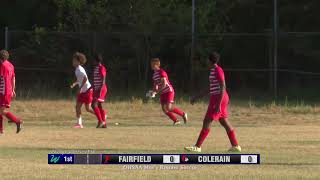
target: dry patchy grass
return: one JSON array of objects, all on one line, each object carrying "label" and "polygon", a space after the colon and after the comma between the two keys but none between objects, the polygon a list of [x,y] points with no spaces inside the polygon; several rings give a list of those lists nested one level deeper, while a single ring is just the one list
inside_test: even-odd
[{"label": "dry patchy grass", "polygon": [[[76,165],[64,165],[48,166],[47,161],[47,154],[56,149],[70,150],[89,149],[93,150],[97,153],[183,153],[183,146],[194,144],[200,129],[203,116],[206,110],[206,104],[200,103],[193,106],[186,103],[179,103],[180,107],[188,112],[191,120],[188,126],[172,127],[170,121],[161,113],[159,105],[155,103],[144,104],[141,100],[136,99],[126,102],[111,102],[106,105],[110,113],[110,127],[106,129],[94,129],[96,122],[94,116],[84,112],[85,129],[72,129],[74,116],[73,101],[50,101],[46,100],[28,101],[18,101],[14,103],[12,111],[25,119],[25,125],[21,134],[14,134],[15,126],[6,124],[6,133],[0,137],[0,168],[1,179],[318,179],[320,167],[320,108],[315,106],[296,106],[292,107],[271,105],[261,106],[232,104],[230,108],[230,120],[237,129],[238,137],[245,153],[261,153],[262,164],[257,166],[240,165],[196,166],[196,170],[126,170],[122,166]],[[223,153],[230,146],[227,137],[223,129],[216,123],[209,137],[205,142],[203,148],[203,153]],[[115,121],[121,124],[115,127]]]}]

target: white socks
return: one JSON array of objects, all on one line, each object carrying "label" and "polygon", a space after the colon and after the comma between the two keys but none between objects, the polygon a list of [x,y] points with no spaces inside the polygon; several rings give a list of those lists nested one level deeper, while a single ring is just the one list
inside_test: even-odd
[{"label": "white socks", "polygon": [[82,120],[81,115],[78,119],[78,124],[81,125],[82,125]]}]

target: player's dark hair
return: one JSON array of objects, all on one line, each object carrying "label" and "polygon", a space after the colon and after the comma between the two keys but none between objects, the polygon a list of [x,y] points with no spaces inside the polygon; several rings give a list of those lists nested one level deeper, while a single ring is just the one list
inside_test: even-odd
[{"label": "player's dark hair", "polygon": [[0,60],[5,60],[9,59],[9,52],[6,50],[1,50],[0,53]]},{"label": "player's dark hair", "polygon": [[87,61],[86,57],[83,53],[77,52],[75,54],[74,52],[73,58],[77,60],[81,65],[84,65]]},{"label": "player's dark hair", "polygon": [[211,52],[209,55],[209,61],[213,64],[215,64],[219,62],[220,58],[220,56],[218,52]]},{"label": "player's dark hair", "polygon": [[98,53],[94,55],[94,60],[99,63],[102,63],[103,62],[103,58],[102,54]]},{"label": "player's dark hair", "polygon": [[159,57],[155,57],[151,59],[151,62],[155,62],[160,63],[160,58]]}]

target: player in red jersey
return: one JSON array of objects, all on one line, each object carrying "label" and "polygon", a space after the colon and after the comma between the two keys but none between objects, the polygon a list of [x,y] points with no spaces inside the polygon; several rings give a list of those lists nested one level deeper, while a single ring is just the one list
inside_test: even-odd
[{"label": "player in red jersey", "polygon": [[3,132],[3,116],[5,116],[11,121],[15,123],[16,123],[17,128],[16,133],[18,133],[21,131],[21,127],[22,121],[15,116],[14,114],[9,111],[11,100],[13,97],[14,99],[16,95],[15,90],[15,77],[14,66],[8,61],[9,57],[9,53],[5,50],[1,50],[0,53],[0,64],[1,62],[0,69],[0,134],[4,133]]},{"label": "player in red jersey", "polygon": [[85,55],[82,53],[76,52],[73,56],[72,63],[75,68],[75,73],[77,81],[73,83],[69,88],[73,88],[78,85],[80,90],[77,96],[76,107],[76,112],[77,122],[74,127],[75,128],[83,128],[81,113],[81,108],[84,103],[86,108],[87,112],[94,114],[94,113],[91,108],[90,108],[93,96],[93,91],[92,89],[85,70],[85,69],[81,66],[85,64],[87,60]]},{"label": "player in red jersey", "polygon": [[103,59],[101,54],[97,54],[94,59],[94,63],[93,80],[93,91],[94,89],[93,96],[92,109],[93,109],[96,116],[98,120],[97,128],[99,128],[102,124],[102,128],[106,128],[107,126],[106,120],[107,114],[106,116],[106,111],[103,109],[102,104],[105,100],[107,92],[107,87],[105,82],[106,80],[107,71],[106,67],[102,64]]},{"label": "player in red jersey", "polygon": [[160,94],[160,101],[162,108],[163,112],[173,121],[173,125],[177,125],[181,123],[180,122],[174,114],[174,113],[182,117],[184,121],[185,125],[186,124],[188,120],[187,115],[188,114],[182,111],[178,108],[173,106],[174,100],[174,96],[175,94],[174,89],[170,82],[167,74],[164,70],[160,68],[160,59],[158,58],[153,58],[151,61],[151,67],[153,71],[154,69],[153,80],[153,86],[152,95],[150,96],[154,97],[156,94]]},{"label": "player in red jersey", "polygon": [[228,120],[228,110],[227,110],[229,102],[229,97],[226,88],[224,73],[221,67],[217,64],[221,56],[216,52],[214,52],[209,55],[210,67],[209,83],[210,83],[209,89],[206,90],[196,96],[192,97],[191,101],[192,105],[195,101],[195,100],[204,96],[210,93],[210,101],[206,115],[203,122],[203,126],[195,146],[185,147],[186,150],[194,152],[201,152],[201,146],[203,142],[208,135],[211,127],[212,121],[219,121],[220,123],[225,129],[228,135],[230,142],[232,146],[229,151],[235,151],[240,152],[241,148],[238,144],[236,137],[234,128],[233,128]]}]

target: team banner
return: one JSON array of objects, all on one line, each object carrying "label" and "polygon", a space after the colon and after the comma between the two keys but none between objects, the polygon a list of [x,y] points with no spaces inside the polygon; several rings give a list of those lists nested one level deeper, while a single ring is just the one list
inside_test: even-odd
[{"label": "team banner", "polygon": [[260,164],[260,154],[48,154],[48,164],[102,164],[106,165],[127,164]]}]

